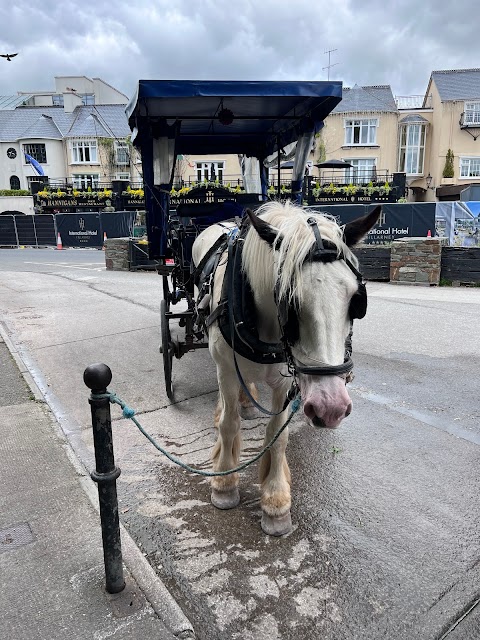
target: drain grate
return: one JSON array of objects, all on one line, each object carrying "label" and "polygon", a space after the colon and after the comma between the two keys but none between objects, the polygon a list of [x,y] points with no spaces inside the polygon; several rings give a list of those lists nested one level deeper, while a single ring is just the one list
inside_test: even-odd
[{"label": "drain grate", "polygon": [[14,550],[22,546],[29,544],[35,540],[34,536],[28,523],[19,523],[21,524],[13,525],[0,531],[0,554],[7,551]]}]

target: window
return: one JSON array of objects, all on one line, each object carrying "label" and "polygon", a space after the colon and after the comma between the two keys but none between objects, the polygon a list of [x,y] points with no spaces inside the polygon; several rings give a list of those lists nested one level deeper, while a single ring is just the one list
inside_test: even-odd
[{"label": "window", "polygon": [[79,189],[85,190],[89,188],[97,189],[99,185],[99,174],[73,174],[72,178],[73,180],[73,186]]},{"label": "window", "polygon": [[115,144],[115,149],[116,165],[129,165],[130,161],[128,145],[126,142],[116,141]]},{"label": "window", "polygon": [[64,98],[63,94],[57,94],[52,96],[52,102],[54,106],[64,106]]},{"label": "window", "polygon": [[94,94],[85,94],[81,96],[82,98],[82,104],[85,105],[94,105],[95,103],[95,98]]},{"label": "window", "polygon": [[213,162],[196,162],[196,173],[198,182],[209,181],[217,181],[222,182],[224,173],[224,161],[215,161]]},{"label": "window", "polygon": [[355,184],[367,184],[371,181],[376,181],[376,159],[372,158],[360,158],[356,159],[347,159],[346,162],[352,163],[352,167],[345,170],[345,182]]},{"label": "window", "polygon": [[[29,155],[42,165],[47,163],[46,149],[45,144],[24,144],[23,147],[24,153]],[[25,159],[25,163],[29,164],[29,161]]]},{"label": "window", "polygon": [[409,124],[400,127],[399,162],[398,167],[400,172],[404,172],[409,175],[414,175],[423,174],[425,140],[426,126],[422,124]]},{"label": "window", "polygon": [[79,140],[77,141],[72,141],[72,163],[77,164],[86,163],[84,164],[98,163],[97,148],[97,144],[96,140]]},{"label": "window", "polygon": [[345,145],[372,145],[376,144],[376,133],[378,125],[378,119],[357,119],[355,120],[345,120],[344,127],[345,125]]},{"label": "window", "polygon": [[10,189],[13,190],[19,190],[20,188],[20,181],[18,177],[19,176],[13,175],[10,178]]},{"label": "window", "polygon": [[464,109],[464,115],[463,124],[465,125],[480,124],[480,102],[466,102]]},{"label": "window", "polygon": [[460,178],[476,178],[480,177],[480,157],[467,157],[469,158],[462,157],[460,160]]},{"label": "window", "polygon": [[36,185],[40,184],[45,185],[49,185],[48,176],[28,176],[26,177],[28,190],[32,191],[32,184]]},{"label": "window", "polygon": [[115,177],[116,180],[130,181],[130,174],[128,173],[117,173]]}]

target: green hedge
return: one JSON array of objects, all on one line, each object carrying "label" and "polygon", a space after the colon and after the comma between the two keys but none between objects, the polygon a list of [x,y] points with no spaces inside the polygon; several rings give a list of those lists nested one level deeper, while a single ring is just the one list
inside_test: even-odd
[{"label": "green hedge", "polygon": [[20,190],[0,190],[0,196],[30,196],[31,194],[28,190],[24,190],[18,189]]}]

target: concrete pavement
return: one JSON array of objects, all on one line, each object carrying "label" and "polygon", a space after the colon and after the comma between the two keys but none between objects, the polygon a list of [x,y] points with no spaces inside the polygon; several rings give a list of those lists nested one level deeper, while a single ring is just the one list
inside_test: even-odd
[{"label": "concrete pavement", "polygon": [[[1,475],[0,498],[0,624],[2,637],[14,640],[76,640],[114,638],[169,640],[194,637],[192,627],[125,530],[121,533],[125,565],[126,589],[117,595],[108,595],[104,588],[105,579],[101,535],[95,487],[68,444],[43,398],[9,340],[5,335],[10,351],[4,339],[0,338],[0,463]],[[22,368],[29,385],[19,372]]]},{"label": "concrete pavement", "polygon": [[[478,486],[478,394],[480,290],[402,287],[369,283],[369,314],[355,326],[354,353],[356,378],[351,388],[355,411],[337,432],[314,431],[297,419],[292,423],[288,455],[293,477],[293,517],[296,529],[285,539],[275,541],[262,535],[259,526],[258,487],[254,468],[241,474],[241,505],[230,513],[219,512],[210,505],[207,481],[173,468],[113,407],[115,452],[122,474],[118,480],[122,522],[193,623],[200,640],[292,640],[322,637],[331,640],[387,640],[438,639],[472,640],[480,635],[478,610],[480,568]],[[29,266],[0,271],[0,307],[8,332],[49,402],[80,459],[91,457],[88,393],[81,380],[84,367],[92,362],[105,361],[113,370],[112,389],[139,412],[140,421],[154,437],[186,462],[207,467],[213,439],[212,416],[216,398],[216,375],[207,352],[196,352],[174,362],[175,405],[168,402],[162,384],[161,359],[157,351],[161,281],[155,274],[107,272],[69,263],[63,252],[60,265],[39,266],[42,254],[35,255],[35,268],[51,270],[47,273],[27,273]],[[259,449],[265,420],[244,424],[244,449],[246,458]]]}]

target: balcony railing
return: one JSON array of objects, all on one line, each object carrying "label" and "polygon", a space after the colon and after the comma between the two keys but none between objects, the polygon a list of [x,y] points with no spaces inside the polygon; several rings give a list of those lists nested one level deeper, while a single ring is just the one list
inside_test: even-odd
[{"label": "balcony railing", "polygon": [[[395,100],[398,110],[412,110],[421,108],[431,108],[432,104],[432,95],[430,94],[425,99],[425,95],[396,96]],[[423,106],[425,100],[425,107]]]},{"label": "balcony railing", "polygon": [[[310,204],[326,202],[340,202],[395,201],[404,196],[405,185],[401,186],[397,176],[405,174],[393,174],[387,171],[373,171],[370,169],[349,171],[322,171],[321,176],[306,176],[303,185],[303,202]],[[124,181],[92,182],[92,186],[82,187],[76,186],[71,178],[48,180],[48,184],[36,184],[35,194],[41,207],[53,207],[57,204],[67,207],[101,206],[112,206],[117,209],[140,208],[145,207],[144,189],[143,184]],[[238,175],[212,181],[180,180],[174,181],[171,194],[171,205],[180,204],[192,192],[205,191],[228,190],[236,200],[246,197],[243,179]],[[280,184],[275,176],[268,182],[267,197],[287,199],[291,197],[291,178],[280,178]]]},{"label": "balcony railing", "polygon": [[460,128],[468,133],[476,140],[480,135],[480,111],[468,111],[461,113],[459,122]]}]

